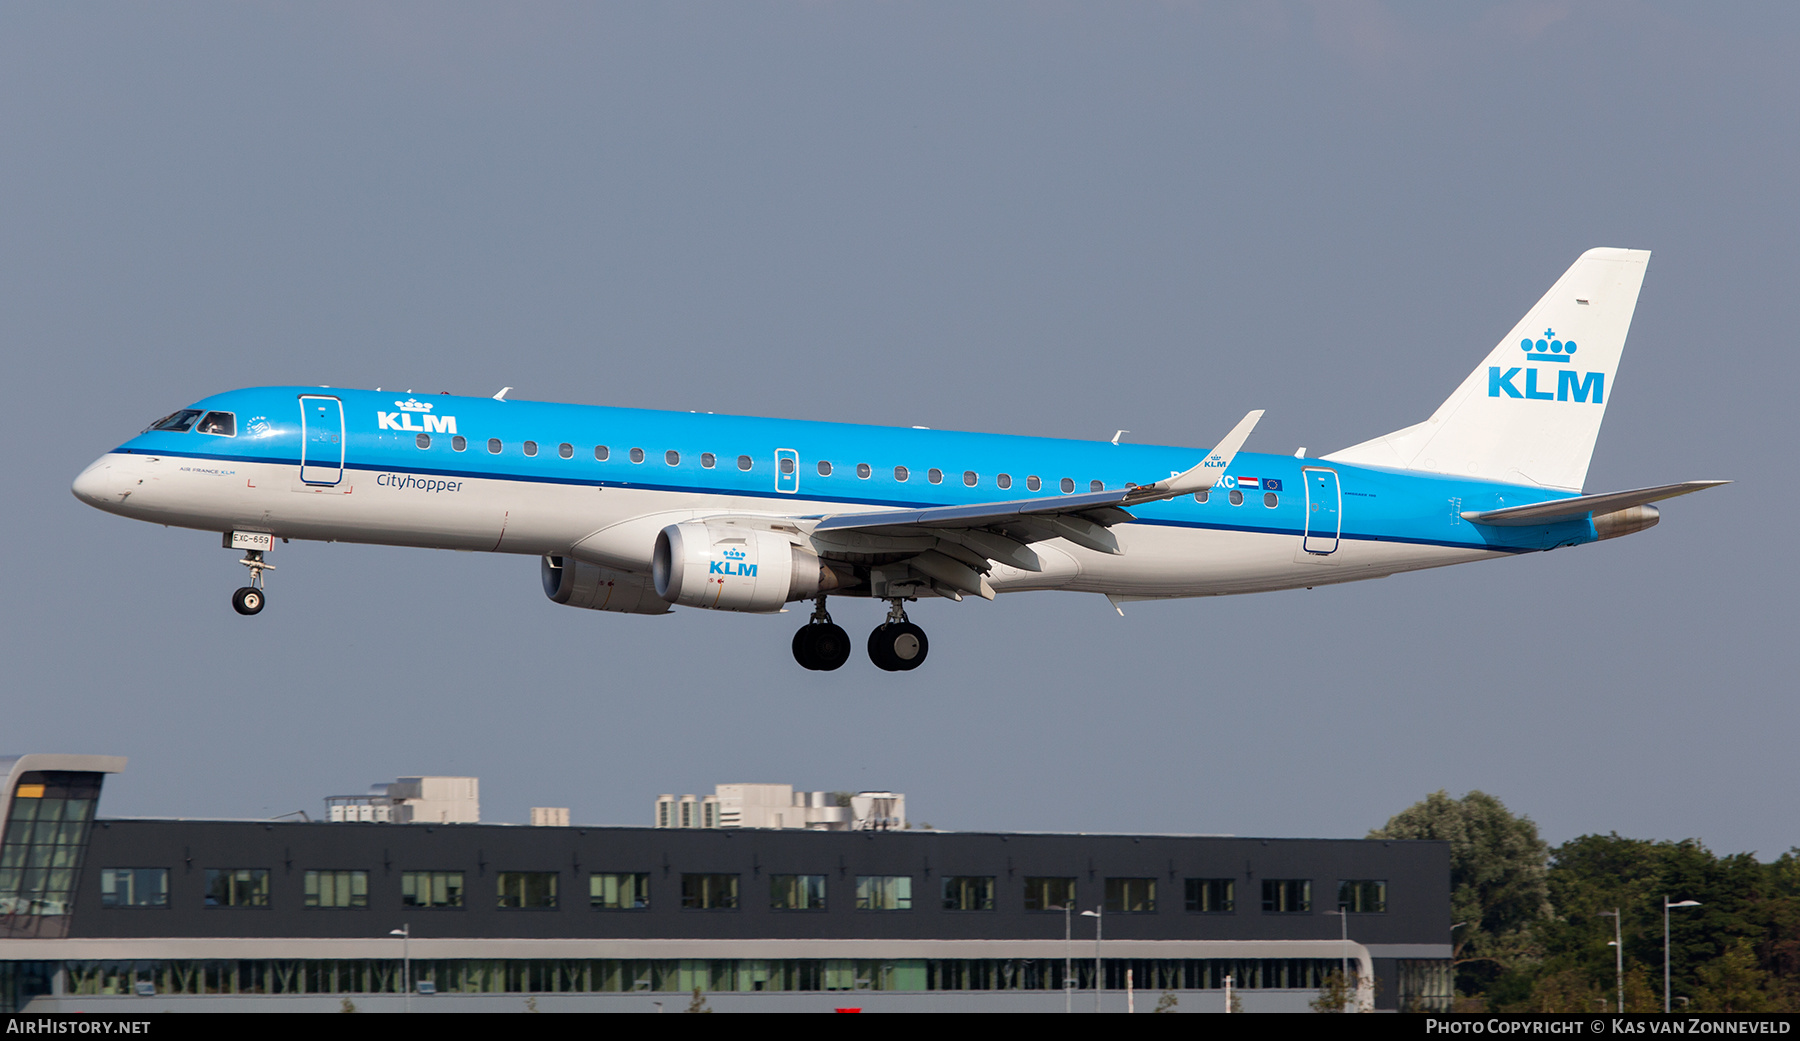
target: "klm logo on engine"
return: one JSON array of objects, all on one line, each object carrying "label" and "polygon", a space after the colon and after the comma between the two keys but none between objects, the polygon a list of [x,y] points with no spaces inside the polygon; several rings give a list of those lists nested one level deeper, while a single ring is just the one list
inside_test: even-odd
[{"label": "klm logo on engine", "polygon": [[720,555],[726,559],[709,562],[709,575],[755,577],[757,573],[757,564],[745,563],[747,554],[742,550],[728,549],[722,551]]},{"label": "klm logo on engine", "polygon": [[[1604,373],[1597,372],[1580,373],[1570,369],[1541,370],[1536,367],[1511,367],[1489,366],[1489,397],[1496,398],[1503,396],[1522,399],[1603,403]],[[1527,361],[1568,365],[1574,362],[1578,346],[1576,342],[1556,339],[1553,329],[1546,329],[1543,339],[1522,339],[1520,345]],[[1557,379],[1556,390],[1550,390],[1547,383],[1540,389],[1540,373],[1555,372]],[[1523,388],[1515,382],[1523,372]]]},{"label": "klm logo on engine", "polygon": [[[400,411],[394,412],[378,412],[379,429],[411,432],[457,434],[456,417],[430,415],[435,405],[410,399],[394,402]],[[414,422],[415,415],[423,420],[423,426]]]}]

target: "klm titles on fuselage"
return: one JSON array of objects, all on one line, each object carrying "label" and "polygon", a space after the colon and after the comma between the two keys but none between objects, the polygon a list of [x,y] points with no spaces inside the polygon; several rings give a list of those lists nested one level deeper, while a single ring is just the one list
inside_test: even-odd
[{"label": "klm titles on fuselage", "polygon": [[[1579,373],[1568,369],[1554,370],[1557,374],[1557,390],[1539,389],[1539,368],[1489,366],[1489,396],[1525,399],[1603,403],[1604,373],[1598,372]],[[1543,361],[1566,365],[1572,363],[1578,347],[1577,342],[1554,339],[1554,330],[1547,329],[1544,338],[1534,340],[1527,338],[1521,340],[1520,345],[1527,361]],[[1522,389],[1513,382],[1523,371],[1524,385]]]},{"label": "klm titles on fuselage", "polygon": [[[394,412],[378,412],[379,429],[421,433],[441,433],[453,435],[457,433],[456,416],[436,416],[429,414],[435,406],[430,403],[410,399],[394,402],[400,411]],[[423,426],[414,422],[414,415],[419,415],[423,420]]]}]

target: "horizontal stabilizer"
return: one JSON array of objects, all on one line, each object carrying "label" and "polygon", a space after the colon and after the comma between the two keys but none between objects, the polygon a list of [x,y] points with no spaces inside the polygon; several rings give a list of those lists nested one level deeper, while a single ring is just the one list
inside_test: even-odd
[{"label": "horizontal stabilizer", "polygon": [[1462,519],[1475,523],[1496,526],[1528,526],[1547,522],[1608,513],[1655,502],[1731,483],[1724,480],[1703,480],[1617,492],[1589,495],[1487,511],[1467,511],[1460,514]]}]

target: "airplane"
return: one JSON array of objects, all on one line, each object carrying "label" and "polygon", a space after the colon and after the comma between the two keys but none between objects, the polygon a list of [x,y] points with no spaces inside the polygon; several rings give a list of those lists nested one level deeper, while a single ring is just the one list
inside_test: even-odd
[{"label": "airplane", "polygon": [[653,616],[677,607],[766,614],[811,601],[813,612],[791,641],[794,659],[807,670],[834,671],[850,658],[852,641],[826,610],[829,596],[883,599],[891,609],[865,643],[873,665],[906,672],[925,662],[930,642],[905,609],[923,596],[960,600],[1036,589],[1105,594],[1122,615],[1125,602],[1311,587],[1623,537],[1658,523],[1656,502],[1730,482],[1703,480],[1599,494],[1581,493],[1649,258],[1647,250],[1587,250],[1426,421],[1319,457],[1241,452],[1262,412],[1251,411],[1208,453],[1188,448],[856,425],[508,400],[509,387],[489,398],[290,386],[244,389],[208,397],[167,415],[86,468],[72,484],[77,498],[111,514],[219,533],[250,573],[231,601],[242,616],[262,611],[274,542],[301,539],[536,555],[545,594],[558,605]]}]

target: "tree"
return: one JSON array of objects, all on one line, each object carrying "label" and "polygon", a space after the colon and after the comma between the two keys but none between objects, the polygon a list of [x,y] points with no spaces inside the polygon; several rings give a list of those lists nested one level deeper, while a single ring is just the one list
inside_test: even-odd
[{"label": "tree", "polygon": [[1370,839],[1427,839],[1447,841],[1450,845],[1453,937],[1453,954],[1459,993],[1478,994],[1508,969],[1529,957],[1530,927],[1551,914],[1547,877],[1548,848],[1529,817],[1514,817],[1497,798],[1476,790],[1454,800],[1442,789],[1391,818],[1385,826],[1369,833]]},{"label": "tree", "polygon": [[1318,997],[1308,1003],[1314,1013],[1344,1013],[1349,1011],[1354,994],[1354,986],[1341,970],[1333,969],[1324,977]]},{"label": "tree", "polygon": [[701,987],[697,986],[693,989],[691,1002],[685,1012],[709,1014],[713,1011],[708,1004]]}]

